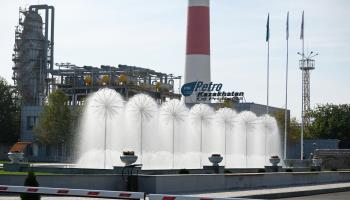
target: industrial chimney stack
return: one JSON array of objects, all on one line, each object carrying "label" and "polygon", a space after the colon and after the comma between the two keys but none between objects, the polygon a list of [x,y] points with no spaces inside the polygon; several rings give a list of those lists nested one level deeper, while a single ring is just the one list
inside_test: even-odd
[{"label": "industrial chimney stack", "polygon": [[[187,38],[186,55],[185,78],[185,83],[188,83],[196,81],[201,81],[205,83],[210,83],[210,21],[209,0],[189,0],[187,28]],[[197,103],[196,94],[190,95],[192,96],[185,97],[185,103]]]}]

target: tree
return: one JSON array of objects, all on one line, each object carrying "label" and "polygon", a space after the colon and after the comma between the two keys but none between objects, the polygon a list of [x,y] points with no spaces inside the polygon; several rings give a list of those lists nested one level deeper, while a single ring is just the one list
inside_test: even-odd
[{"label": "tree", "polygon": [[323,105],[319,105],[314,109],[307,113],[311,119],[311,124],[309,128],[310,134],[312,138],[328,139],[332,139],[349,140],[350,138],[350,104],[342,104],[338,105],[328,104]]},{"label": "tree", "polygon": [[16,92],[14,88],[10,86],[4,78],[0,77],[0,131],[0,142],[5,143],[12,143],[18,140],[19,136],[20,124],[19,118],[20,119],[19,105],[17,100],[16,97]]},{"label": "tree", "polygon": [[36,126],[35,125],[34,131],[40,143],[52,145],[62,145],[71,140],[73,131],[71,131],[71,112],[67,104],[68,98],[66,94],[61,90],[58,89],[50,94],[48,98],[48,103],[44,107],[43,111]]},{"label": "tree", "polygon": [[[300,137],[300,126],[298,122],[294,116],[293,118],[289,119],[287,119],[287,140],[292,143],[288,143],[290,144],[299,141]],[[284,111],[279,111],[273,114],[277,122],[277,124],[281,133],[284,133],[285,127],[285,115]]]},{"label": "tree", "polygon": [[220,109],[221,108],[229,108],[234,109],[234,101],[231,99],[226,98],[224,99],[219,100],[217,105],[215,106],[216,110]]}]

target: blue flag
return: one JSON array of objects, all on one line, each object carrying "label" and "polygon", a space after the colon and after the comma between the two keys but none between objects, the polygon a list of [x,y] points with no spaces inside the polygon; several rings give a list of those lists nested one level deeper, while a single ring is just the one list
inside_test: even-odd
[{"label": "blue flag", "polygon": [[266,27],[266,42],[268,42],[270,37],[270,33],[269,20],[269,13],[268,15]]},{"label": "blue flag", "polygon": [[286,40],[290,39],[289,38],[289,11],[287,14],[286,28]]}]

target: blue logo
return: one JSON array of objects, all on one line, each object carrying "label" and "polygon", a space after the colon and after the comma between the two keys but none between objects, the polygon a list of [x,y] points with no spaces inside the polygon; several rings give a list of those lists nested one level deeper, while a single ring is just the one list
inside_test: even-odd
[{"label": "blue logo", "polygon": [[193,92],[197,83],[198,82],[189,82],[191,83],[187,83],[182,86],[181,91],[182,95],[185,96],[190,96]]},{"label": "blue logo", "polygon": [[238,101],[243,99],[244,93],[242,92],[233,92],[235,91],[229,92],[221,91],[223,85],[222,83],[218,83],[214,84],[213,82],[207,83],[205,83],[201,81],[195,81],[193,82],[187,83],[182,86],[181,91],[182,95],[186,97],[191,96],[194,92],[196,97],[195,97],[198,101],[202,100],[205,101],[210,100],[214,100],[229,99],[238,100]]}]

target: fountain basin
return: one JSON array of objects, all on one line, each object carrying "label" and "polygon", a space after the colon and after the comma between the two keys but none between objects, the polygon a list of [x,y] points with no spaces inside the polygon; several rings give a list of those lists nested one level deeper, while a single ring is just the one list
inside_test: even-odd
[{"label": "fountain basin", "polygon": [[269,160],[272,165],[273,166],[277,166],[280,162],[280,158],[277,156],[271,156],[271,158]]},{"label": "fountain basin", "polygon": [[223,159],[223,157],[219,154],[213,154],[212,156],[208,158],[209,160],[213,165],[214,166],[219,166],[219,164]]},{"label": "fountain basin", "polygon": [[138,158],[138,156],[134,155],[123,155],[121,156],[120,157],[121,161],[127,166],[132,164],[136,162]]},{"label": "fountain basin", "polygon": [[312,161],[313,166],[317,167],[321,166],[322,162],[322,159],[317,158],[313,158]]},{"label": "fountain basin", "polygon": [[8,155],[8,157],[11,161],[11,163],[17,163],[21,162],[24,158],[24,153],[22,152],[9,152]]}]

